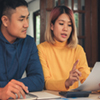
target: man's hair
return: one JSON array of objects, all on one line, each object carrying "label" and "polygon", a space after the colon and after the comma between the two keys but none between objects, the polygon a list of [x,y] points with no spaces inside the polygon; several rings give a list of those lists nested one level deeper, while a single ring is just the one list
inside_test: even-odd
[{"label": "man's hair", "polygon": [[5,15],[9,17],[11,16],[12,12],[11,10],[15,10],[17,8],[15,7],[24,6],[28,7],[28,5],[26,1],[24,0],[0,0],[0,25],[2,23],[1,19],[3,15]]},{"label": "man's hair", "polygon": [[64,13],[68,15],[71,21],[72,27],[72,31],[69,38],[67,42],[68,47],[74,48],[74,46],[75,48],[78,42],[77,34],[76,29],[74,16],[73,12],[69,7],[65,6],[56,6],[58,7],[54,7],[51,12],[50,14],[50,18],[49,16],[47,27],[45,33],[45,40],[50,43],[54,44],[55,43],[54,36],[53,32],[50,27],[51,27],[51,23],[52,24],[54,25],[56,20],[57,20],[60,15]]}]

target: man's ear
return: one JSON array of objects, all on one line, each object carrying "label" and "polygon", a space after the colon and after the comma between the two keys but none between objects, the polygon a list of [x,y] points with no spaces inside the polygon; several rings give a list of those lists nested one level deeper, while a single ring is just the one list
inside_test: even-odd
[{"label": "man's ear", "polygon": [[1,17],[2,23],[6,28],[8,25],[9,18],[8,17],[4,15],[4,16]]},{"label": "man's ear", "polygon": [[53,32],[53,27],[54,27],[53,23],[50,24],[50,28]]}]

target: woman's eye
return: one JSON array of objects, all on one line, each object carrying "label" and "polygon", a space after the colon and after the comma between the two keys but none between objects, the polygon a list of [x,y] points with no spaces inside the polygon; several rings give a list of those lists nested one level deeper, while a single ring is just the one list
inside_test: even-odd
[{"label": "woman's eye", "polygon": [[71,24],[67,26],[73,26]]},{"label": "woman's eye", "polygon": [[58,24],[63,25],[63,23],[60,23]]}]

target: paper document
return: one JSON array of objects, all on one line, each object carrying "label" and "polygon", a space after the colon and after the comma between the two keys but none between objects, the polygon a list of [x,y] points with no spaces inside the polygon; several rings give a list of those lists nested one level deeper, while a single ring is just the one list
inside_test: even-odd
[{"label": "paper document", "polygon": [[55,99],[48,99],[51,100],[93,100],[95,99],[86,98],[82,97],[84,98],[67,98]]},{"label": "paper document", "polygon": [[82,97],[84,98],[70,98],[67,100],[93,100],[95,99],[86,98]]},{"label": "paper document", "polygon": [[84,83],[79,86],[78,88],[74,89],[75,90],[86,91],[99,90],[100,90],[100,85],[99,87],[100,79],[100,62],[96,62],[90,74],[84,82]]},{"label": "paper document", "polygon": [[[15,99],[9,98],[8,100],[37,100],[37,98],[35,97],[31,97],[33,96],[26,95],[26,98],[25,99],[21,96],[23,95],[21,95],[20,99]],[[18,97],[18,96],[17,95],[17,97]]]},{"label": "paper document", "polygon": [[[20,99],[13,99],[16,100],[40,100],[38,99],[45,100],[56,99],[61,98],[61,96],[52,94],[47,92],[48,91],[42,91],[38,92],[30,92],[29,95],[26,95],[26,99],[23,99],[22,95]],[[35,95],[37,97],[34,97]],[[10,99],[8,100],[13,100],[11,99]],[[34,96],[32,96],[33,94]]]},{"label": "paper document", "polygon": [[61,98],[61,96],[56,95],[49,93],[45,91],[40,91],[42,92],[31,92],[33,93],[29,92],[32,94],[36,95],[38,98],[36,99],[43,99],[41,100],[48,99]]}]

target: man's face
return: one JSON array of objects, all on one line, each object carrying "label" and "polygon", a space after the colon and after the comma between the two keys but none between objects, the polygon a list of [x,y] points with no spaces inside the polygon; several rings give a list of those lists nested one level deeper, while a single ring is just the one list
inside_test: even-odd
[{"label": "man's face", "polygon": [[13,43],[16,39],[17,38],[25,38],[26,36],[26,32],[29,25],[29,20],[28,19],[29,15],[28,8],[25,6],[20,6],[16,8],[14,13],[12,14],[10,19],[9,20],[7,24],[6,31],[4,34],[6,34],[5,38],[10,42],[13,41]]}]

